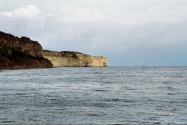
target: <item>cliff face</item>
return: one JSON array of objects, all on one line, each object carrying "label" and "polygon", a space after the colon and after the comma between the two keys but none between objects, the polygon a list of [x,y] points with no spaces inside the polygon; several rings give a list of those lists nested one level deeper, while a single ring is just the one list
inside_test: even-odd
[{"label": "cliff face", "polygon": [[93,56],[85,54],[84,54],[77,52],[73,52],[65,51],[59,52],[49,51],[45,50],[44,52],[43,50],[43,56],[52,62],[53,66],[56,67],[106,67],[107,65],[107,58],[100,56]]},{"label": "cliff face", "polygon": [[50,68],[54,66],[55,67],[106,67],[107,65],[107,58],[106,58],[102,56],[92,56],[90,55],[77,52],[64,51],[60,52],[48,51],[43,51],[42,47],[38,42],[30,40],[29,38],[25,37],[18,38],[10,34],[5,34],[7,33],[0,32],[0,69],[13,69],[34,68]]},{"label": "cliff face", "polygon": [[30,40],[30,39],[25,37],[19,38],[14,36],[10,34],[5,34],[7,33],[0,32],[0,69],[13,69],[32,68],[48,68],[53,67],[52,63],[48,60],[43,57],[42,52],[42,48],[40,44],[38,42]]}]

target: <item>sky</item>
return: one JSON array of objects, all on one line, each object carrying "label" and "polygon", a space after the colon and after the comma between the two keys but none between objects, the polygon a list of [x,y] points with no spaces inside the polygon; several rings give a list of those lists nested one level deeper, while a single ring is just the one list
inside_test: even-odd
[{"label": "sky", "polygon": [[63,51],[78,51],[93,55],[100,55],[108,57],[109,63],[112,66],[187,66],[187,0],[0,0],[0,30],[4,32],[10,33],[20,37],[25,36],[29,37],[33,40],[40,42],[44,49]]}]

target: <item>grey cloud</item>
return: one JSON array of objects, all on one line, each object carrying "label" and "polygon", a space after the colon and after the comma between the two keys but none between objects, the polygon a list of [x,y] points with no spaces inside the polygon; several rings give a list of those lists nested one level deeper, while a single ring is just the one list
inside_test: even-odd
[{"label": "grey cloud", "polygon": [[[4,6],[0,13],[0,26],[1,30],[15,34],[19,36],[24,35],[31,37],[35,40],[40,41],[44,48],[55,50],[72,50],[99,55],[104,55],[109,56],[113,65],[124,64],[124,65],[129,64],[140,65],[149,63],[148,60],[156,60],[154,62],[150,61],[150,64],[166,64],[164,57],[165,58],[171,58],[179,60],[181,59],[182,64],[187,63],[181,58],[187,58],[184,53],[187,48],[187,38],[185,34],[187,31],[187,12],[187,0],[176,1],[178,0],[148,0],[150,1],[144,0],[140,1],[136,0],[120,0],[116,1],[112,0],[89,0],[91,1],[79,0],[75,1],[69,0],[52,0],[41,1],[35,0],[29,0],[26,2],[22,0],[18,2],[7,1],[2,4],[6,4],[7,8]],[[179,64],[180,60],[175,63]],[[12,5],[10,8],[7,6]]]}]

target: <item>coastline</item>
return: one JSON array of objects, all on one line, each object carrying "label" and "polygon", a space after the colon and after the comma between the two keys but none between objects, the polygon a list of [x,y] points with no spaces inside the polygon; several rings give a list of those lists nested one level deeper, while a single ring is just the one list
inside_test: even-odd
[{"label": "coastline", "polygon": [[59,52],[53,51],[49,51],[43,50],[43,49],[40,43],[36,41],[34,41],[27,37],[23,37],[19,38],[13,35],[2,32],[0,32],[0,69],[32,69],[44,68],[65,67],[107,67],[108,61],[106,57],[100,56],[92,56],[87,54],[79,53],[81,52],[63,51]]}]

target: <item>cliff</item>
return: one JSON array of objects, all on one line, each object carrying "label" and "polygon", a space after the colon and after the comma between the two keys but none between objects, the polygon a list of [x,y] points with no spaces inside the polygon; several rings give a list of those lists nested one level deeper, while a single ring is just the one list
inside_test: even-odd
[{"label": "cliff", "polygon": [[19,38],[14,36],[10,34],[7,34],[3,32],[0,32],[0,69],[16,69],[35,68],[49,68],[53,67],[52,63],[48,60],[43,57],[42,52],[42,47],[38,42],[30,40],[29,38],[25,37]]},{"label": "cliff", "polygon": [[78,52],[73,52],[67,51],[57,52],[45,50],[44,52],[43,50],[43,56],[52,62],[53,66],[56,67],[106,67],[107,65],[107,58],[102,56],[93,56],[86,54],[85,54]]}]

